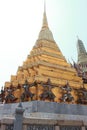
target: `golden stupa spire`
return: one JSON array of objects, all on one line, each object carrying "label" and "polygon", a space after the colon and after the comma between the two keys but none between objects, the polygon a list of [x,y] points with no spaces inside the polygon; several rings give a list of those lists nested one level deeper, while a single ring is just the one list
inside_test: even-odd
[{"label": "golden stupa spire", "polygon": [[44,8],[43,21],[42,28],[46,28],[47,27],[48,29],[48,23],[46,13],[46,1],[44,0]]},{"label": "golden stupa spire", "polygon": [[53,35],[48,26],[48,23],[46,13],[46,1],[44,0],[44,8],[43,19],[42,26],[41,30],[39,34],[38,40],[43,40],[54,41]]}]

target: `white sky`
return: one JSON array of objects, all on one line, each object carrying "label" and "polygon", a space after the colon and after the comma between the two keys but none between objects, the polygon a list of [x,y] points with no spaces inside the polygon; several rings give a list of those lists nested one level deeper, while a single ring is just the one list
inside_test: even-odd
[{"label": "white sky", "polygon": [[[21,66],[24,60],[25,61],[27,57],[27,56],[35,43],[38,37],[39,32],[41,28],[42,23],[43,11],[43,5],[44,1],[42,0],[0,0],[0,86],[4,85],[5,81],[10,81],[10,76],[16,74],[18,66]],[[77,34],[82,41],[83,41],[86,48],[87,50],[87,0],[46,0],[46,6],[48,22],[50,28],[53,34],[54,38],[56,42],[60,48],[64,56],[71,61],[72,57],[76,62],[77,58],[77,53],[76,46],[77,36],[76,38]]]}]

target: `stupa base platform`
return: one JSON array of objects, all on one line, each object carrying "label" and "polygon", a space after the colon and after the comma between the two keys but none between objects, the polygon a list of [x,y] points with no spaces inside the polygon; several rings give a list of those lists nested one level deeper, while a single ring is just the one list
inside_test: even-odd
[{"label": "stupa base platform", "polygon": [[[23,121],[23,130],[87,130],[87,106],[85,105],[70,104],[58,103],[52,102],[36,101],[33,101],[29,102],[23,102],[22,104],[24,109],[25,109]],[[1,128],[0,130],[13,130],[13,124],[15,116],[15,110],[18,105],[18,103],[14,103],[16,104],[1,104],[0,107],[0,120]]]}]

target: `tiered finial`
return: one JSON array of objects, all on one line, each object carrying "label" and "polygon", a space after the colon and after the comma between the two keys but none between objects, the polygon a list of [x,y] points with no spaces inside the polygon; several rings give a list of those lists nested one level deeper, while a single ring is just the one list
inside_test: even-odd
[{"label": "tiered finial", "polygon": [[48,29],[48,25],[46,13],[46,1],[44,0],[44,10],[43,23],[42,28],[43,28],[47,27]]},{"label": "tiered finial", "polygon": [[44,8],[43,21],[41,30],[39,34],[38,40],[40,40],[44,39],[50,41],[54,41],[54,39],[52,33],[49,28],[46,14],[46,1],[44,0]]}]

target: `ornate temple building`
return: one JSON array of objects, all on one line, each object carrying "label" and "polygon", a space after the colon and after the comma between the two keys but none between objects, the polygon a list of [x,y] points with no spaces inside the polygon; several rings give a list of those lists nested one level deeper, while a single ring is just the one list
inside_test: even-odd
[{"label": "ornate temple building", "polygon": [[[37,40],[33,48],[25,61],[22,66],[19,66],[16,75],[11,75],[11,79],[10,82],[5,82],[5,85],[4,90],[2,87],[1,100],[2,102],[9,103],[23,101],[27,101],[42,100],[47,101],[75,103],[83,103],[83,104],[87,102],[84,95],[84,91],[87,91],[87,80],[85,75],[87,74],[87,54],[83,44],[81,40],[78,39],[77,47],[78,51],[78,64],[74,63],[74,65],[73,66],[68,63],[62,53],[55,41],[52,33],[49,27],[46,14],[46,10],[44,8],[43,21],[42,26]],[[79,94],[80,91],[80,96]]]}]

